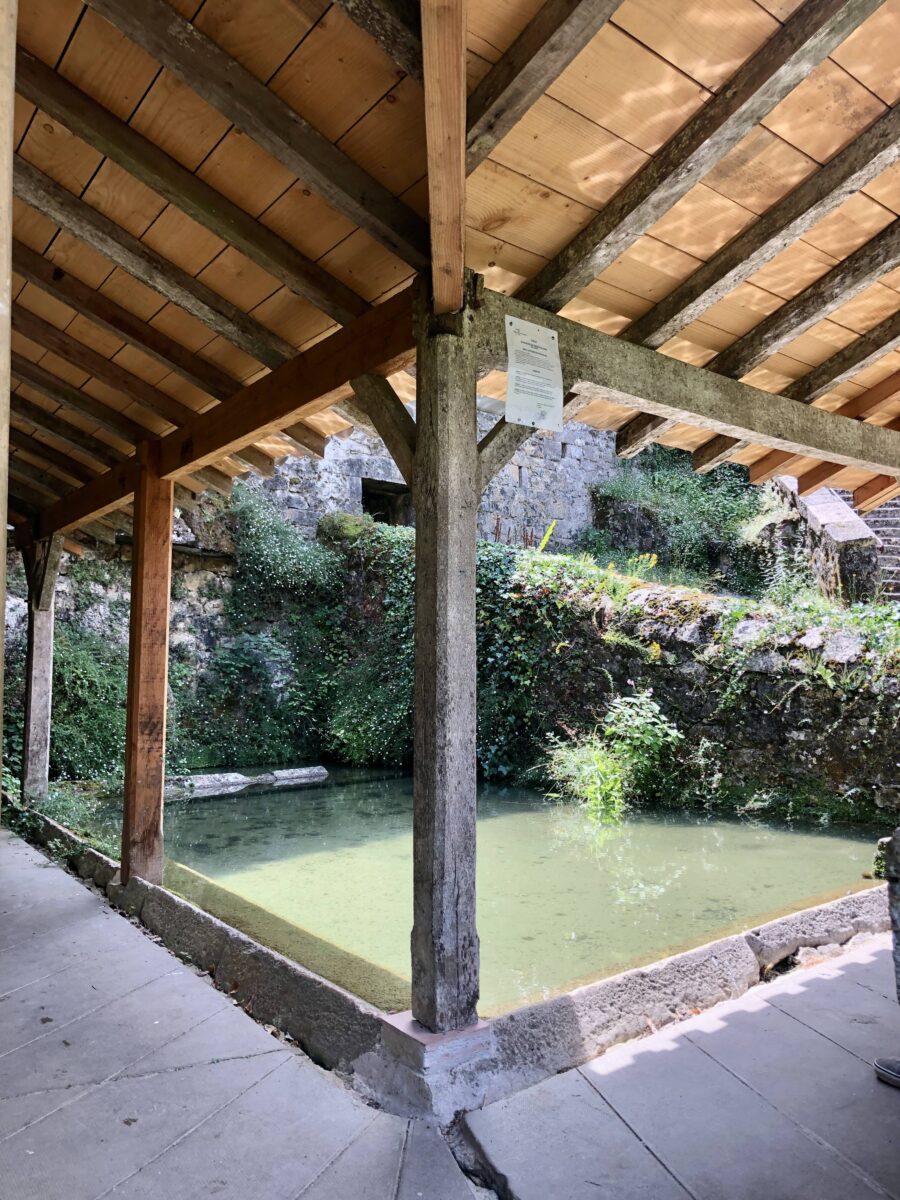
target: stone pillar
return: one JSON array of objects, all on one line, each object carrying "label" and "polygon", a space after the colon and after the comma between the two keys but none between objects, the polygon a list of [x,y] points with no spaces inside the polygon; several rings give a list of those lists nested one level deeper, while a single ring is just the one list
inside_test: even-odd
[{"label": "stone pillar", "polygon": [[887,880],[889,907],[893,937],[893,955],[898,1001],[900,1001],[900,827],[897,827],[887,845],[886,852],[885,872]]},{"label": "stone pillar", "polygon": [[166,706],[174,483],[158,474],[158,444],[145,443],[138,447],[139,473],[135,495],[126,730],[124,803],[121,864],[123,884],[134,874],[156,885],[162,882],[163,860],[163,802],[165,761]]},{"label": "stone pillar", "polygon": [[23,549],[29,591],[22,772],[22,797],[32,802],[47,799],[49,788],[49,763],[52,696],[54,617],[54,598],[63,538],[56,536],[36,546],[29,546]]},{"label": "stone pillar", "polygon": [[[0,0],[0,227],[0,349],[0,510],[3,518],[0,522],[0,607],[5,612],[6,591],[8,472],[9,433],[11,274],[12,223],[12,168],[15,143],[14,114],[14,86],[17,14],[17,0]],[[3,659],[0,655],[0,723],[3,709]]]},{"label": "stone pillar", "polygon": [[475,553],[477,511],[480,496],[476,416],[476,368],[473,331],[474,311],[468,305],[459,313],[437,318],[423,303],[419,313],[417,364],[417,443],[413,496],[416,512],[415,709],[414,722],[414,923],[412,933],[412,1014],[421,1025],[433,1032],[461,1028],[476,1022],[479,987],[479,946],[475,922],[476,720]]}]

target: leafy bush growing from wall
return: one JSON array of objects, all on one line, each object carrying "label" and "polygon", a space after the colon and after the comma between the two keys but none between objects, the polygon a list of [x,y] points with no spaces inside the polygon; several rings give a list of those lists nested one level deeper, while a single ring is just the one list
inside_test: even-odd
[{"label": "leafy bush growing from wall", "polygon": [[[705,475],[692,470],[690,454],[656,445],[592,490],[599,528],[584,532],[579,545],[603,565],[613,560],[618,570],[627,570],[627,560],[642,551],[657,553],[660,568],[656,575],[661,581],[708,587],[718,586],[746,595],[757,595],[766,587],[769,554],[756,540],[762,529],[785,514],[783,506],[770,490],[748,485],[745,469],[728,463]],[[626,544],[629,523],[636,543],[649,539],[655,544]]]}]

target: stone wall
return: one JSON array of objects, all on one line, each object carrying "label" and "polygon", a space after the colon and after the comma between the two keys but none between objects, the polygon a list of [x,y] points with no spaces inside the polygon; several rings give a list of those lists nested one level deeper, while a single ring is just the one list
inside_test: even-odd
[{"label": "stone wall", "polygon": [[[560,547],[570,544],[579,531],[591,525],[590,486],[609,478],[617,469],[613,435],[573,421],[558,434],[541,432],[532,436],[485,490],[479,514],[479,537],[522,545],[540,541],[551,521],[558,521],[550,545]],[[357,428],[349,436],[330,439],[323,459],[289,458],[279,465],[276,476],[257,485],[270,494],[287,519],[308,535],[313,537],[319,517],[330,512],[362,513],[363,509],[363,479],[402,485],[402,478],[380,439]],[[494,416],[479,413],[479,437],[492,427]]]},{"label": "stone wall", "polygon": [[841,493],[829,488],[822,488],[807,497],[798,496],[796,479],[782,476],[775,480],[775,484],[788,505],[800,516],[803,550],[808,557],[813,575],[821,592],[831,599],[844,604],[873,601],[878,593],[881,577],[878,554],[879,540],[868,526],[856,513]]}]

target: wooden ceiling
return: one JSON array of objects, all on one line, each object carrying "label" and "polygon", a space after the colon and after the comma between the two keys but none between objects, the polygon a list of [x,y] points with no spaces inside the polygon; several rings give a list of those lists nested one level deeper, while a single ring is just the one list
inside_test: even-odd
[{"label": "wooden ceiling", "polygon": [[[125,459],[139,440],[180,426],[399,291],[429,263],[429,199],[420,28],[412,0],[90,0],[32,0],[20,6],[17,66],[11,490],[15,511],[29,514]],[[465,261],[493,287],[695,365],[847,415],[900,429],[900,99],[900,0],[546,0],[484,0],[467,11],[468,156],[465,192]],[[896,480],[787,456],[596,401],[578,418],[618,432],[623,455],[654,441],[696,451],[698,469],[732,456],[758,480],[787,469],[808,488],[827,482],[854,489],[863,510],[900,491]],[[180,480],[182,502],[249,469],[267,473],[286,452],[323,453],[326,438],[349,430],[345,414],[331,408]],[[445,239],[444,194],[432,173],[433,244]],[[506,379],[492,374],[481,390],[503,398]],[[92,532],[106,537],[122,515],[110,514]]]}]

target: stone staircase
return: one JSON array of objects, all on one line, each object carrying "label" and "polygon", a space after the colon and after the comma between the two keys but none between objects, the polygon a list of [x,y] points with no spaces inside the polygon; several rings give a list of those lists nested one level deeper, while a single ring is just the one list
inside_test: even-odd
[{"label": "stone staircase", "polygon": [[865,515],[863,519],[866,524],[882,543],[878,553],[882,574],[884,594],[886,599],[900,601],[900,496]]}]

